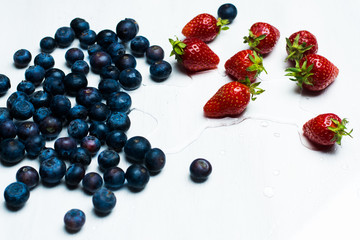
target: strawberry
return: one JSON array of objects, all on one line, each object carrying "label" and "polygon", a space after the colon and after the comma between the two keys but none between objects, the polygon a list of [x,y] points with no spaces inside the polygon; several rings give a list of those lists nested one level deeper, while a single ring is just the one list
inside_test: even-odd
[{"label": "strawberry", "polygon": [[324,57],[316,54],[310,54],[303,58],[300,62],[296,61],[296,65],[294,68],[290,68],[286,69],[286,72],[290,72],[285,76],[290,76],[295,77],[289,80],[297,81],[297,85],[302,88],[312,91],[319,91],[324,89],[330,85],[336,78],[338,76],[339,70],[334,64]]},{"label": "strawberry", "polygon": [[258,56],[256,52],[252,50],[242,50],[237,53],[228,60],[226,61],[225,66],[226,73],[232,76],[238,80],[245,80],[247,76],[249,78],[251,82],[254,82],[259,74],[263,71],[267,72],[266,71],[263,65],[263,61],[262,57]]},{"label": "strawberry", "polygon": [[256,51],[261,54],[266,54],[271,52],[274,48],[280,37],[280,33],[278,29],[271,25],[267,23],[261,22],[257,22],[252,25],[249,31],[249,36],[245,36],[244,39],[244,43],[248,43],[251,49],[255,50]]},{"label": "strawberry", "polygon": [[215,94],[211,99],[207,101],[207,102],[203,108],[205,116],[212,118],[219,118],[228,116],[232,117],[240,115],[245,109],[251,100],[257,99],[253,96],[260,94],[265,90],[258,88],[259,83],[255,83],[251,84],[248,78],[243,82],[233,81],[222,86]]},{"label": "strawberry", "polygon": [[182,30],[182,34],[186,37],[193,37],[198,38],[205,42],[209,42],[213,40],[219,34],[221,30],[226,30],[229,28],[225,25],[229,24],[229,21],[225,19],[224,20],[220,18],[218,19],[211,15],[206,13],[203,13],[198,15],[191,20],[191,21],[186,24]]},{"label": "strawberry", "polygon": [[346,132],[346,128],[345,125],[349,122],[345,119],[341,120],[336,114],[330,113],[325,113],[327,114],[322,114],[306,122],[303,126],[303,132],[304,136],[308,138],[311,141],[319,145],[328,146],[332,145],[336,143],[340,145],[341,143],[342,136],[346,135],[351,136],[352,129],[350,132]]},{"label": "strawberry", "polygon": [[170,56],[175,55],[176,60],[183,65],[186,70],[194,72],[216,68],[220,60],[218,56],[208,47],[208,45],[201,40],[196,38],[187,38],[182,41],[169,39],[169,40],[173,47],[173,51],[172,51]]},{"label": "strawberry", "polygon": [[288,54],[286,60],[298,61],[304,57],[304,56],[317,53],[318,49],[318,45],[316,37],[311,33],[305,30],[303,30],[292,34],[289,38],[286,38],[287,45],[286,46],[286,50]]}]

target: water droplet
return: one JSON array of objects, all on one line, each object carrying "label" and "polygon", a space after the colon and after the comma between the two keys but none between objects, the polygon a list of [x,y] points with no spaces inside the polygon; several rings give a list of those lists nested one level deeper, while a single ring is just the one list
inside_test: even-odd
[{"label": "water droplet", "polygon": [[280,171],[278,170],[274,170],[273,173],[274,176],[279,176],[280,175]]},{"label": "water droplet", "polygon": [[268,186],[264,188],[263,192],[264,196],[270,198],[274,197],[275,194],[274,191],[273,187]]},{"label": "water droplet", "polygon": [[274,133],[273,135],[278,138],[279,136],[280,138],[280,133]]},{"label": "water droplet", "polygon": [[267,121],[261,121],[260,125],[263,127],[268,127],[269,126],[269,122]]}]

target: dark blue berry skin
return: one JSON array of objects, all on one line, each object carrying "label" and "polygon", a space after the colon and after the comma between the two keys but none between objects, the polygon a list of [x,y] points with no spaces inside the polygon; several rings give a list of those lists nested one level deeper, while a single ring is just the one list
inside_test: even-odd
[{"label": "dark blue berry skin", "polygon": [[138,27],[134,21],[135,20],[124,19],[119,22],[116,27],[116,31],[117,35],[123,42],[127,42],[131,40],[135,37],[138,32],[139,28]]},{"label": "dark blue berry skin", "polygon": [[82,185],[85,192],[92,194],[94,193],[101,188],[103,184],[103,180],[101,176],[97,173],[95,172],[86,173],[82,181]]},{"label": "dark blue berry skin", "polygon": [[144,188],[149,181],[150,177],[149,170],[148,172],[147,168],[139,164],[132,164],[132,165],[128,167],[125,174],[125,179],[126,177],[128,187],[135,190],[140,190]]},{"label": "dark blue berry skin", "polygon": [[145,155],[145,165],[148,170],[152,173],[156,173],[162,170],[165,165],[166,159],[165,153],[160,149],[158,148],[152,148],[152,149],[148,151]]},{"label": "dark blue berry skin", "polygon": [[99,139],[98,139],[94,136],[88,135],[83,138],[80,143],[80,146],[88,150],[92,156],[96,155],[98,151],[99,151],[101,147],[101,143]]},{"label": "dark blue berry skin", "polygon": [[70,26],[73,30],[74,31],[76,36],[79,36],[83,31],[88,30],[89,30],[90,26],[88,22],[85,20],[81,18],[77,17],[78,18],[74,18],[70,23]]},{"label": "dark blue berry skin", "polygon": [[71,69],[72,73],[79,74],[87,75],[89,73],[90,69],[90,68],[87,62],[83,60],[78,60],[76,61],[75,61],[73,65],[72,64]]},{"label": "dark blue berry skin", "polygon": [[66,93],[67,93],[71,96],[76,96],[76,95],[80,89],[87,87],[88,83],[88,81],[85,75],[84,74],[70,73],[66,75],[63,81]]},{"label": "dark blue berry skin", "polygon": [[120,112],[112,112],[106,122],[106,123],[110,130],[119,130],[125,132],[130,128],[131,123],[130,119],[127,114],[128,113]]},{"label": "dark blue berry skin", "polygon": [[69,122],[73,120],[78,119],[86,120],[88,116],[88,112],[87,108],[81,105],[74,105],[76,106],[72,107],[67,115],[67,119]]},{"label": "dark blue berry skin", "polygon": [[65,48],[70,46],[75,38],[75,34],[71,27],[62,27],[58,29],[57,30],[54,37],[57,44],[60,48]]},{"label": "dark blue berry skin", "polygon": [[40,41],[40,48],[42,52],[46,53],[50,53],[54,51],[56,49],[57,45],[57,44],[54,38],[48,36],[43,38]]},{"label": "dark blue berry skin", "polygon": [[42,120],[39,124],[39,128],[41,133],[46,139],[47,140],[52,140],[56,138],[60,133],[62,129],[62,121],[58,118],[50,115]]},{"label": "dark blue berry skin", "polygon": [[164,51],[161,47],[157,45],[152,45],[154,46],[150,46],[146,51],[146,59],[149,64],[151,64],[155,62],[160,61],[164,59]]},{"label": "dark blue berry skin", "polygon": [[135,24],[136,34],[139,32],[139,26],[137,22],[135,22],[137,21],[131,18],[125,18],[126,21],[130,21],[134,23]]},{"label": "dark blue berry skin", "polygon": [[107,149],[105,150],[103,150],[98,156],[98,163],[100,170],[104,171],[105,170],[109,168],[114,167],[118,165],[120,161],[120,157],[118,153],[116,151]]},{"label": "dark blue berry skin", "polygon": [[102,100],[102,96],[100,92],[97,88],[91,87],[85,87],[87,88],[80,89],[76,96],[76,102],[81,105],[86,106],[84,107],[89,108],[94,104],[101,101]]},{"label": "dark blue berry skin", "polygon": [[14,182],[9,185],[5,188],[4,195],[5,201],[8,207],[11,208],[18,209],[24,206],[25,202],[26,203],[30,196],[30,192],[28,187],[24,183],[20,182]]},{"label": "dark blue berry skin", "polygon": [[172,69],[171,65],[167,62],[163,60],[164,61],[159,61],[152,64],[151,63],[150,70],[150,74],[153,80],[157,82],[161,82],[163,81],[169,77],[172,71]]},{"label": "dark blue berry skin", "polygon": [[45,184],[49,184],[51,185],[56,184],[60,182],[64,176],[66,171],[66,166],[64,162],[58,158],[57,157],[53,157],[45,160],[41,162],[39,172],[41,179]]},{"label": "dark blue berry skin", "polygon": [[82,164],[78,163],[74,163],[69,166],[65,174],[65,181],[68,186],[72,187],[76,187],[82,180],[85,175],[85,168]]},{"label": "dark blue berry skin", "polygon": [[31,94],[30,97],[30,101],[33,105],[35,109],[37,109],[43,107],[48,107],[52,98],[52,97],[49,93],[42,90],[38,90]]},{"label": "dark blue berry skin", "polygon": [[47,77],[44,82],[43,85],[43,90],[48,93],[52,95],[61,95],[65,94],[65,87],[62,79],[55,77]]},{"label": "dark blue berry skin", "polygon": [[193,161],[190,166],[190,174],[191,178],[195,181],[205,181],[211,173],[212,171],[212,167],[210,163],[210,162],[205,159],[201,158],[198,158]]},{"label": "dark blue berry skin", "polygon": [[30,101],[24,100],[18,100],[16,101],[15,101],[10,110],[10,113],[13,118],[17,120],[26,120],[32,117],[35,111],[35,109],[33,105]]},{"label": "dark blue berry skin", "polygon": [[30,66],[30,67],[26,69],[25,74],[25,79],[29,81],[34,83],[35,86],[39,86],[42,82],[45,76],[45,69],[39,65],[34,65],[36,66]]},{"label": "dark blue berry skin", "polygon": [[150,42],[149,41],[146,37],[140,36],[136,36],[135,38],[131,40],[130,46],[131,50],[134,55],[139,57],[144,56],[144,54],[149,46],[150,46]]},{"label": "dark blue berry skin", "polygon": [[39,135],[40,133],[39,127],[38,126],[35,122],[29,121],[23,121],[25,122],[20,122],[17,127],[17,134],[18,138],[22,141],[25,141],[28,137],[33,136]]},{"label": "dark blue berry skin", "polygon": [[91,56],[97,52],[102,51],[103,51],[103,48],[98,44],[91,44],[93,45],[89,45],[87,49],[89,56]]},{"label": "dark blue berry skin", "polygon": [[9,109],[5,107],[0,107],[0,123],[5,121],[8,120],[12,120],[12,117],[11,117]]},{"label": "dark blue berry skin", "polygon": [[54,148],[57,154],[58,157],[62,159],[69,159],[72,152],[73,151],[77,148],[77,143],[75,139],[71,137],[63,137],[56,139],[56,141],[54,143]]},{"label": "dark blue berry skin", "polygon": [[109,132],[106,137],[106,143],[109,148],[114,150],[118,152],[122,151],[122,150],[125,145],[127,141],[127,137],[125,133],[119,130],[116,130]]},{"label": "dark blue berry skin", "polygon": [[56,151],[52,148],[44,148],[40,153],[38,156],[39,160],[40,164],[41,163],[46,160],[52,158],[57,157],[57,155]]},{"label": "dark blue berry skin", "polygon": [[15,164],[21,161],[25,156],[25,147],[23,143],[20,140],[12,138],[8,138],[3,140],[0,142],[0,158],[3,163],[11,165]]},{"label": "dark blue berry skin", "polygon": [[102,145],[105,143],[106,137],[109,132],[109,128],[107,126],[105,122],[92,121],[89,128],[89,134],[93,136],[94,136],[99,139]]},{"label": "dark blue berry skin", "polygon": [[84,31],[78,36],[80,43],[80,47],[84,49],[88,49],[89,46],[95,44],[96,40],[96,32],[90,29]]},{"label": "dark blue berry skin", "polygon": [[2,74],[0,74],[0,95],[4,95],[10,88],[11,86],[10,79],[6,76]]},{"label": "dark blue berry skin", "polygon": [[87,122],[81,119],[75,119],[70,122],[67,128],[68,135],[76,139],[81,139],[87,135],[88,133],[88,126]]},{"label": "dark blue berry skin", "polygon": [[39,135],[34,135],[36,136],[31,136],[26,139],[24,143],[28,158],[36,158],[45,147],[45,139],[43,136]]},{"label": "dark blue berry skin", "polygon": [[68,65],[71,66],[78,60],[84,60],[84,55],[83,51],[78,48],[71,48],[67,50],[65,54],[65,59]]},{"label": "dark blue berry skin", "polygon": [[32,57],[31,52],[25,49],[21,49],[19,50],[18,50],[14,53],[13,58],[14,63],[17,68],[23,68],[27,66],[31,61]]},{"label": "dark blue berry skin", "polygon": [[97,34],[96,39],[97,44],[99,44],[102,48],[106,49],[109,45],[115,42],[118,42],[118,38],[116,34],[112,30],[106,29],[104,29]]},{"label": "dark blue berry skin", "polygon": [[53,97],[50,103],[50,109],[52,112],[54,116],[62,117],[67,115],[69,112],[71,108],[71,103],[68,97],[67,97],[63,95],[57,95]]},{"label": "dark blue berry skin", "polygon": [[136,60],[134,56],[129,54],[125,54],[120,57],[119,57],[115,63],[115,66],[121,71],[122,71],[128,68],[135,68],[137,64]]},{"label": "dark blue berry skin", "polygon": [[235,19],[237,15],[237,11],[236,7],[232,4],[231,3],[227,3],[220,6],[217,13],[218,13],[218,17],[222,19],[226,19],[229,20],[229,24],[230,23]]},{"label": "dark blue berry skin", "polygon": [[32,82],[24,80],[25,81],[21,81],[17,86],[17,91],[19,91],[23,92],[28,95],[30,95],[34,92],[36,87]]},{"label": "dark blue berry skin", "polygon": [[15,123],[11,120],[7,120],[0,123],[0,136],[2,139],[11,138],[15,138],[17,134],[17,127]]},{"label": "dark blue berry skin", "polygon": [[92,157],[90,153],[87,149],[81,147],[77,147],[74,151],[72,151],[70,155],[70,159],[69,159],[71,163],[76,163],[80,164],[84,166],[88,166],[91,163]]},{"label": "dark blue berry skin", "polygon": [[100,81],[98,85],[98,88],[105,100],[108,96],[115,92],[119,91],[120,89],[120,85],[119,81],[116,80],[111,78],[105,78]]},{"label": "dark blue berry skin", "polygon": [[39,124],[39,123],[47,117],[51,115],[52,112],[51,111],[48,107],[41,107],[37,109],[36,109],[34,113],[33,118],[34,122]]},{"label": "dark blue berry skin", "polygon": [[39,53],[39,54],[35,56],[34,60],[34,64],[42,67],[46,70],[52,68],[55,64],[54,58],[48,53]]},{"label": "dark blue berry skin", "polygon": [[29,100],[29,96],[23,92],[17,91],[13,93],[8,97],[6,104],[7,105],[7,109],[9,109],[9,111],[10,111],[16,101],[21,100]]},{"label": "dark blue berry skin", "polygon": [[30,166],[22,166],[16,173],[16,180],[25,184],[30,189],[32,189],[38,185],[39,181],[39,174],[37,170]]},{"label": "dark blue berry skin", "polygon": [[95,73],[99,73],[103,67],[110,65],[112,61],[111,56],[107,53],[103,51],[98,51],[90,56],[90,64],[91,68]]},{"label": "dark blue berry skin", "polygon": [[112,111],[125,112],[125,113],[129,112],[129,110],[132,104],[132,102],[131,98],[129,94],[125,92],[119,92],[121,91],[113,93],[107,98],[107,100],[106,102]]},{"label": "dark blue berry skin", "polygon": [[109,116],[111,112],[109,107],[103,103],[99,102],[91,106],[89,110],[89,114],[88,114],[90,119],[94,121],[105,121]]},{"label": "dark blue berry skin", "polygon": [[69,231],[72,232],[76,232],[80,230],[83,226],[85,224],[86,218],[84,212],[78,209],[71,209],[65,214],[64,219],[65,228]]},{"label": "dark blue berry skin", "polygon": [[92,198],[93,205],[96,212],[102,214],[106,214],[110,213],[115,206],[116,204],[116,198],[113,192],[105,188],[101,188],[96,192],[95,193]]},{"label": "dark blue berry skin", "polygon": [[129,68],[122,71],[121,70],[119,81],[123,89],[127,90],[129,91],[134,90],[140,87],[142,81],[142,77],[140,73],[140,72],[133,68]]},{"label": "dark blue berry skin", "polygon": [[65,75],[65,74],[61,69],[55,68],[50,68],[52,69],[48,69],[45,74],[45,78],[51,77],[60,78],[62,80],[64,79]]},{"label": "dark blue berry skin", "polygon": [[134,162],[138,163],[142,163],[144,162],[145,154],[151,149],[151,145],[149,141],[144,137],[140,136],[135,136],[129,139],[128,139],[124,147],[124,151],[127,158],[128,159]]},{"label": "dark blue berry skin", "polygon": [[106,49],[106,52],[110,55],[113,62],[116,62],[121,56],[125,54],[126,50],[125,51],[125,47],[122,43],[118,42],[113,42],[115,43],[111,43]]},{"label": "dark blue berry skin", "polygon": [[104,171],[103,178],[105,187],[111,190],[116,190],[120,188],[124,185],[125,179],[125,173],[121,168],[117,167],[110,167]]},{"label": "dark blue berry skin", "polygon": [[120,75],[120,71],[116,66],[112,65],[109,65],[102,68],[99,74],[102,79],[106,79],[108,78],[118,80]]}]

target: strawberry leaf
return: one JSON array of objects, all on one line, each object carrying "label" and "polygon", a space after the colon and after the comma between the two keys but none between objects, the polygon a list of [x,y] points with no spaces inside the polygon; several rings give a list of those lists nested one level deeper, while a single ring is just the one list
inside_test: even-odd
[{"label": "strawberry leaf", "polygon": [[170,39],[169,40],[170,44],[171,44],[173,49],[170,54],[170,56],[176,55],[175,56],[175,58],[176,60],[181,62],[182,61],[181,56],[182,55],[184,54],[184,49],[186,46],[186,44],[181,41],[176,37],[176,40]]},{"label": "strawberry leaf", "polygon": [[289,76],[294,78],[290,78],[291,81],[296,81],[298,86],[301,88],[303,87],[303,84],[312,85],[313,85],[311,77],[314,74],[311,72],[313,68],[313,64],[311,64],[308,68],[307,64],[307,60],[306,62],[305,60],[301,67],[298,60],[296,63],[295,67],[291,67],[286,69],[285,72],[289,72],[284,76]]},{"label": "strawberry leaf", "polygon": [[346,128],[347,130],[346,125],[348,123],[347,119],[342,119],[340,123],[338,120],[331,118],[332,121],[335,126],[334,127],[330,126],[327,128],[330,130],[333,132],[334,132],[334,136],[332,140],[332,141],[336,141],[337,144],[341,145],[341,141],[343,136],[348,136],[352,137],[351,134],[353,130],[350,130],[350,132],[348,132],[347,133]]},{"label": "strawberry leaf", "polygon": [[304,53],[309,50],[314,46],[312,45],[307,45],[306,42],[303,42],[303,43],[299,45],[299,42],[300,34],[297,34],[295,38],[294,39],[293,44],[287,37],[286,39],[287,47],[286,47],[289,54],[285,60],[286,61],[291,60],[296,61],[300,61],[303,57],[303,53]]}]

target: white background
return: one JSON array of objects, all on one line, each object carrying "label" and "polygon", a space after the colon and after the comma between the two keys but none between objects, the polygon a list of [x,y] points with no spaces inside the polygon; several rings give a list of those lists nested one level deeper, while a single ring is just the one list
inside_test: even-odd
[{"label": "white background", "polygon": [[[138,59],[138,70],[143,74],[143,84],[138,90],[129,92],[133,100],[131,115],[132,127],[127,133],[128,137],[139,135],[147,137],[154,147],[162,148],[167,153],[167,165],[161,173],[151,178],[147,187],[139,193],[133,193],[126,188],[116,191],[117,205],[110,215],[101,218],[94,213],[90,197],[80,189],[70,190],[64,184],[51,188],[40,185],[31,191],[30,199],[21,210],[14,212],[8,210],[4,204],[0,204],[0,239],[151,239],[155,240],[170,239],[244,239],[249,240],[346,239],[360,239],[360,159],[358,150],[360,122],[358,84],[359,28],[359,1],[328,1],[318,0],[290,1],[280,0],[236,1],[232,2],[238,8],[238,15],[228,31],[224,31],[208,46],[221,57],[218,69],[190,76],[180,71],[172,58],[168,57],[171,50],[168,38],[178,36],[182,39],[181,29],[192,17],[204,12],[216,15],[218,7],[225,2],[212,0],[204,1],[166,1],[162,0],[146,1],[135,0],[129,1],[27,1],[4,1],[1,7],[0,22],[0,73],[7,75],[12,81],[12,89],[0,99],[1,106],[5,106],[7,97],[15,90],[18,82],[24,79],[24,69],[16,69],[12,63],[13,52],[23,47],[31,51],[34,57],[39,51],[39,40],[46,36],[53,36],[57,28],[69,25],[71,20],[76,17],[85,18],[96,33],[105,28],[114,30],[118,22],[127,17],[135,18],[140,26],[139,34],[147,37],[151,44],[161,45],[167,54],[165,58],[173,65],[173,74],[165,83],[157,84],[149,78],[148,66],[143,58]],[[261,87],[266,90],[255,102],[251,102],[243,115],[238,118],[214,120],[205,119],[202,114],[202,107],[218,88],[231,80],[224,73],[224,62],[237,52],[247,48],[242,39],[252,24],[259,21],[269,22],[280,30],[281,37],[274,51],[263,59],[268,73],[260,75]],[[326,57],[340,69],[339,77],[328,89],[318,94],[310,95],[301,93],[295,85],[284,76],[285,62],[285,37],[304,28],[317,36],[319,47],[318,53]],[[309,119],[325,112],[333,112],[350,121],[349,128],[354,128],[353,139],[344,138],[342,145],[327,151],[318,151],[311,148],[302,136],[301,127]],[[202,156],[213,164],[213,173],[206,182],[200,184],[190,181],[188,169],[191,161]],[[64,231],[63,216],[70,208],[81,208],[88,218],[82,230],[74,235]],[[26,159],[12,167],[0,165],[0,193],[14,180],[17,169],[24,165],[39,166],[38,161]],[[55,66],[69,72],[64,59],[65,49],[58,49],[52,54],[56,62]],[[99,75],[89,73],[88,78],[90,86],[98,86]],[[96,157],[87,171],[98,171]],[[128,164],[122,153],[120,166],[125,170]],[[76,40],[72,46],[79,46]],[[53,146],[53,142],[48,142],[48,146]]]}]

